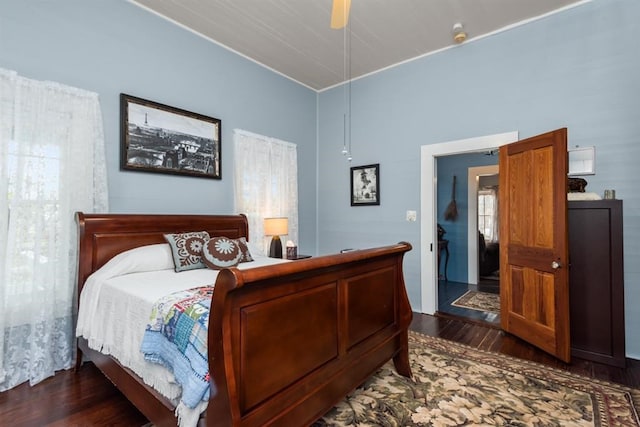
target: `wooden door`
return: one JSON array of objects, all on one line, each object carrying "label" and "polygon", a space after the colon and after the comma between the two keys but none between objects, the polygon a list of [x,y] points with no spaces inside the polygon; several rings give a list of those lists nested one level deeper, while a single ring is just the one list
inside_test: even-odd
[{"label": "wooden door", "polygon": [[499,206],[500,228],[501,325],[504,330],[517,336],[566,362],[570,361],[569,295],[568,271],[567,202],[567,129],[560,129],[555,131],[516,142],[500,148],[500,177]]}]

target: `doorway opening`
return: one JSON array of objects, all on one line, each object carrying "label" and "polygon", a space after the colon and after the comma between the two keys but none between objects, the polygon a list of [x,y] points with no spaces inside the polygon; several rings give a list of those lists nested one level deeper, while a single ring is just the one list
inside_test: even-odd
[{"label": "doorway opening", "polygon": [[[440,252],[438,289],[438,312],[487,323],[496,326],[500,324],[500,309],[498,271],[499,267],[498,244],[497,194],[498,186],[498,158],[495,150],[460,154],[437,157],[437,202],[440,207],[437,211],[439,236],[438,237],[438,248]],[[460,215],[453,217],[449,215],[449,204],[448,199],[452,176],[463,178],[458,180],[459,206]]]},{"label": "doorway opening", "polygon": [[[518,131],[506,133],[446,142],[437,144],[427,145],[421,147],[421,281],[421,311],[426,314],[435,314],[438,309],[439,282],[438,277],[438,245],[437,236],[438,212],[445,207],[438,205],[437,194],[437,157],[467,153],[484,152],[518,140]],[[475,245],[477,254],[477,234],[474,234]]]}]

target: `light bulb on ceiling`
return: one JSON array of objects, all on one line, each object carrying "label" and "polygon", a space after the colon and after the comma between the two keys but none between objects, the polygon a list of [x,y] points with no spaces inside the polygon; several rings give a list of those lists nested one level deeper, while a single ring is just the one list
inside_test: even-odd
[{"label": "light bulb on ceiling", "polygon": [[462,23],[455,23],[453,27],[453,41],[459,44],[465,41],[467,37],[467,33],[464,30]]}]

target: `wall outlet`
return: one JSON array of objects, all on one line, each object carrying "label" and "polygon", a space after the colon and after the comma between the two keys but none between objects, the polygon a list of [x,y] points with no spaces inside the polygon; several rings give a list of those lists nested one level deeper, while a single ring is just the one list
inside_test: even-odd
[{"label": "wall outlet", "polygon": [[417,219],[417,212],[414,210],[408,210],[406,213],[406,220],[411,222],[415,222]]}]

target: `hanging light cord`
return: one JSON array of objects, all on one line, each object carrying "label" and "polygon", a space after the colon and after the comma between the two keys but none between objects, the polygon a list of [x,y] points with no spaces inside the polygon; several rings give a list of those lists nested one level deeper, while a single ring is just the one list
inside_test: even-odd
[{"label": "hanging light cord", "polygon": [[[343,145],[342,154],[346,156],[348,154],[347,145],[348,132],[347,128],[348,124],[348,107],[350,99],[348,94],[346,84],[343,88],[343,103],[344,107],[343,116]],[[343,32],[343,80],[347,81],[346,80],[347,76],[347,28],[345,25]]]},{"label": "hanging light cord", "polygon": [[343,63],[343,76],[344,80],[343,85],[344,104],[343,125],[343,145],[342,154],[346,156],[348,161],[352,162],[351,125],[351,77],[352,73],[351,66],[351,43],[352,39],[351,26],[351,21],[350,19],[344,27],[343,36],[343,50],[344,54]]},{"label": "hanging light cord", "polygon": [[[343,34],[343,95],[344,101],[343,124],[343,143],[342,154],[347,157],[348,162],[352,162],[351,123],[351,44],[352,39],[351,26],[351,19],[349,19],[344,27]],[[346,2],[344,2],[345,12],[346,15]]]},{"label": "hanging light cord", "polygon": [[352,61],[352,39],[351,22],[351,18],[347,24],[349,34],[348,41],[348,49],[349,53],[348,68],[349,75],[348,86],[349,99],[348,108],[348,155],[347,161],[352,162],[352,133],[351,129],[352,119],[351,113],[352,95],[351,91],[352,83],[352,71],[351,67]]}]

